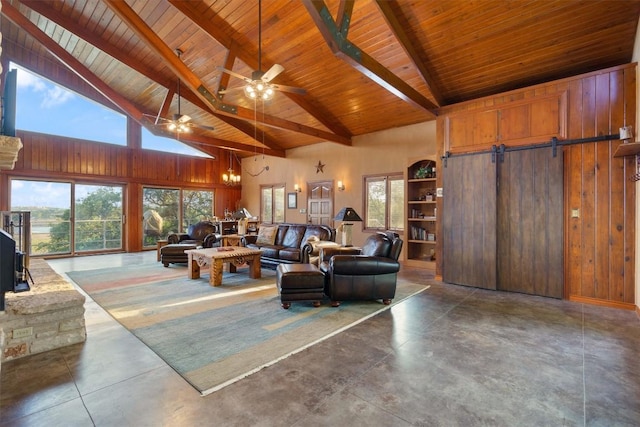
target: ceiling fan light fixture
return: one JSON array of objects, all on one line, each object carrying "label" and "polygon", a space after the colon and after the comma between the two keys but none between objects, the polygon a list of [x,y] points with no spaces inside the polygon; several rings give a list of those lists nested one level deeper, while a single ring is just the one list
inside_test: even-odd
[{"label": "ceiling fan light fixture", "polygon": [[262,99],[263,101],[267,101],[273,99],[274,91],[270,84],[262,81],[252,81],[246,85],[244,89],[246,96],[251,99]]}]

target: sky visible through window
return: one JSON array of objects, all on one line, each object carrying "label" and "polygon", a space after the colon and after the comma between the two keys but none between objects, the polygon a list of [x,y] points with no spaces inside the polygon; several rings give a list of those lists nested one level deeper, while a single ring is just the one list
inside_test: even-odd
[{"label": "sky visible through window", "polygon": [[[126,116],[119,113],[53,83],[11,63],[10,69],[17,69],[16,129],[69,137],[126,146]],[[174,139],[155,136],[143,127],[142,136],[142,147],[146,149],[203,157],[209,156]]]}]

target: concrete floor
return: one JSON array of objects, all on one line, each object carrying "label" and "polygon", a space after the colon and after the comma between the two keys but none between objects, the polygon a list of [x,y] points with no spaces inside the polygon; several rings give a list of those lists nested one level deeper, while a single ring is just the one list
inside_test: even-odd
[{"label": "concrete floor", "polygon": [[[431,288],[348,330],[204,398],[150,350],[89,299],[86,304],[87,337],[86,343],[3,363],[0,382],[0,426],[308,426],[313,425],[344,426],[640,426],[640,321],[634,312],[517,294],[493,292],[433,282]],[[59,272],[155,261],[155,252],[51,260],[51,264]],[[431,278],[426,271],[403,269],[402,276],[425,282]]]}]

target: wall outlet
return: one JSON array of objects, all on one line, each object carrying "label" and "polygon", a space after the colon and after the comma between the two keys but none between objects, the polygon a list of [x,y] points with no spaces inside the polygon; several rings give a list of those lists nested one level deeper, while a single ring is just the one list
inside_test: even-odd
[{"label": "wall outlet", "polygon": [[571,217],[574,218],[579,218],[580,216],[580,214],[579,209],[573,208],[571,211]]},{"label": "wall outlet", "polygon": [[14,340],[15,339],[22,338],[30,336],[33,334],[33,327],[24,327],[26,328],[14,329],[12,335]]},{"label": "wall outlet", "polygon": [[303,208],[298,211],[302,214],[306,213],[306,209],[304,208]]}]

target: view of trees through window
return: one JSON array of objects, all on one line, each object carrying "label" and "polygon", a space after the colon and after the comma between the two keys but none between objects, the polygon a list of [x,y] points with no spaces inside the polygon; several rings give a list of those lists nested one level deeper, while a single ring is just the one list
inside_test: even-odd
[{"label": "view of trees through window", "polygon": [[400,174],[396,175],[373,176],[365,178],[366,184],[366,200],[365,229],[386,230],[402,230],[404,227],[404,177]]},{"label": "view of trees through window", "polygon": [[261,221],[264,223],[279,223],[284,222],[285,216],[285,189],[283,185],[276,186],[263,186],[261,189]]},{"label": "view of trees through window", "polygon": [[[101,251],[122,248],[122,205],[123,195],[121,186],[71,184],[73,183],[21,180],[11,180],[11,211],[29,211],[31,215],[31,255],[66,254],[74,252]],[[75,199],[72,205],[72,193]]]},{"label": "view of trees through window", "polygon": [[[213,191],[208,191],[156,188],[146,187],[143,192],[143,246],[155,246],[158,239],[166,239],[169,233],[187,231],[190,225],[202,220],[209,220],[213,215]],[[183,218],[180,224],[179,218]]]},{"label": "view of trees through window", "polygon": [[83,197],[76,197],[75,203],[74,240],[76,252],[115,249],[121,248],[123,240],[122,207],[123,196],[121,187],[85,185],[76,185],[76,192],[87,195]]}]

